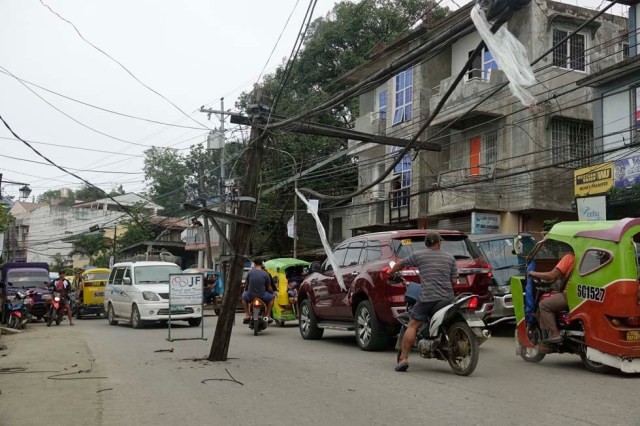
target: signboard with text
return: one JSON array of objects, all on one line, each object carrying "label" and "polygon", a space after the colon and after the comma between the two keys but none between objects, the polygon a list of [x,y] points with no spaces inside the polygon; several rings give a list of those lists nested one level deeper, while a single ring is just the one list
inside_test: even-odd
[{"label": "signboard with text", "polygon": [[488,213],[472,212],[472,220],[471,233],[476,234],[488,234],[499,233],[500,229],[500,218],[499,214]]},{"label": "signboard with text", "polygon": [[593,197],[577,198],[576,201],[578,216],[578,220],[583,221],[606,221],[606,195]]},{"label": "signboard with text", "polygon": [[203,288],[204,278],[203,274],[170,274],[169,278],[170,282],[169,291],[169,301],[170,306],[201,305],[203,297]]},{"label": "signboard with text", "polygon": [[597,194],[607,193],[613,187],[614,181],[614,166],[612,162],[608,162],[597,165],[581,168],[574,171],[574,188],[575,196],[579,197]]}]

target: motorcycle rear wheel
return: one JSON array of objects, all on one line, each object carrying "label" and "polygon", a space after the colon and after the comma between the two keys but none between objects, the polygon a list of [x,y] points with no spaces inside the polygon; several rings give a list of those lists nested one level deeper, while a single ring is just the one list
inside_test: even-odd
[{"label": "motorcycle rear wheel", "polygon": [[60,324],[62,320],[62,313],[60,310],[56,316],[55,320],[56,324],[56,325],[60,325]]},{"label": "motorcycle rear wheel", "polygon": [[479,350],[477,340],[475,335],[469,326],[464,322],[459,321],[453,324],[447,331],[450,343],[450,350],[447,358],[450,366],[456,375],[467,376],[471,374],[477,366],[479,355]]}]

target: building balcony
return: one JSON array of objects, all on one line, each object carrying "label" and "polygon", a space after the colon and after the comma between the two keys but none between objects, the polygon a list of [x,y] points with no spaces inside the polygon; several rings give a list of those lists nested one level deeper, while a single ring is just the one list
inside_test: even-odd
[{"label": "building balcony", "polygon": [[[185,244],[185,251],[204,251],[206,247],[205,238],[205,227],[195,227],[193,228],[188,228],[183,231],[181,235],[181,239]],[[219,242],[211,235],[210,242],[210,247],[219,247]]]},{"label": "building balcony", "polygon": [[[444,125],[463,115],[484,96],[502,84],[509,81],[501,70],[495,69],[488,71],[478,69],[470,71],[465,79],[458,84],[431,125]],[[476,108],[469,114],[454,124],[452,128],[463,128],[470,124],[504,115],[508,112],[506,108],[513,100],[510,94],[503,92],[509,89],[505,89]],[[441,81],[440,85],[431,89],[430,110],[433,111],[443,96],[451,86],[456,76],[451,76]]]}]

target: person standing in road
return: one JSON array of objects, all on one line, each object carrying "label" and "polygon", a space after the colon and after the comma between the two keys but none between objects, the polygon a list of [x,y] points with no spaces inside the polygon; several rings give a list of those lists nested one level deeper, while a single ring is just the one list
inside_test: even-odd
[{"label": "person standing in road", "polygon": [[409,367],[408,360],[409,353],[415,342],[418,329],[424,321],[428,320],[437,310],[450,303],[454,297],[453,288],[458,279],[458,272],[455,259],[450,253],[441,250],[441,243],[442,239],[437,232],[428,232],[425,237],[426,250],[416,252],[394,265],[388,273],[392,275],[406,267],[416,267],[419,271],[421,289],[419,301],[415,304],[410,312],[410,320],[402,341],[402,351],[395,369],[400,372],[406,371]]},{"label": "person standing in road", "polygon": [[72,291],[72,287],[69,281],[65,277],[65,271],[59,271],[59,277],[55,284],[55,291],[61,294],[62,303],[66,304],[67,308],[67,313],[70,325],[73,326],[72,318],[71,295]]},{"label": "person standing in road", "polygon": [[254,259],[254,268],[249,271],[246,278],[246,284],[247,290],[243,292],[242,299],[243,306],[245,313],[245,317],[242,324],[248,324],[250,320],[249,304],[253,298],[259,298],[266,304],[266,313],[269,323],[273,323],[272,314],[273,299],[272,290],[272,280],[270,275],[264,268],[262,259]]}]

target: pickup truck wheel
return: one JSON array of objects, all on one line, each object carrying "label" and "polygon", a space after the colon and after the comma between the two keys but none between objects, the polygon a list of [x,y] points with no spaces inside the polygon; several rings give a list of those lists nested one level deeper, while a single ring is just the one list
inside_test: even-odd
[{"label": "pickup truck wheel", "polygon": [[112,305],[110,304],[109,303],[107,313],[107,317],[109,325],[115,326],[118,325],[118,321],[115,318],[115,313]]},{"label": "pickup truck wheel", "polygon": [[189,326],[194,327],[199,326],[201,323],[201,318],[189,318],[188,321]]},{"label": "pickup truck wheel", "polygon": [[303,339],[310,340],[316,340],[321,338],[325,329],[318,328],[317,324],[317,320],[313,312],[310,301],[307,299],[301,302],[300,311],[299,327],[300,333]]},{"label": "pickup truck wheel", "polygon": [[384,349],[388,341],[388,335],[384,331],[376,316],[371,304],[367,299],[359,304],[356,311],[355,328],[356,340],[361,349],[367,351],[376,351]]}]

